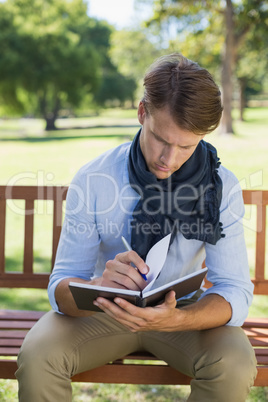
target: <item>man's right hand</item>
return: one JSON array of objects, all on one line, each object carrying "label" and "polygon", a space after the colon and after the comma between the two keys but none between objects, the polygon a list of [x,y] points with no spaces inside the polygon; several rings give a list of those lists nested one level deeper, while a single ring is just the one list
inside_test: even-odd
[{"label": "man's right hand", "polygon": [[[89,281],[79,278],[66,278],[61,281],[56,288],[55,293],[55,297],[60,311],[71,316],[88,316],[94,314],[96,312],[79,310],[76,305],[69,289],[69,282],[71,281],[101,286],[105,286],[117,288],[125,288],[133,290],[141,290],[146,286],[146,282],[138,271],[138,268],[142,273],[147,274],[149,270],[148,266],[144,262],[135,251],[128,251],[116,255],[116,257],[112,260],[107,261],[105,269],[101,277],[97,277]],[[132,263],[136,268],[134,268],[131,264]]]},{"label": "man's right hand", "polygon": [[144,274],[148,274],[149,268],[142,259],[134,250],[129,251],[117,254],[115,258],[112,260],[107,261],[100,283],[102,287],[103,286],[118,288],[123,288],[133,290],[141,290],[147,285],[146,280],[142,277],[140,273]]}]

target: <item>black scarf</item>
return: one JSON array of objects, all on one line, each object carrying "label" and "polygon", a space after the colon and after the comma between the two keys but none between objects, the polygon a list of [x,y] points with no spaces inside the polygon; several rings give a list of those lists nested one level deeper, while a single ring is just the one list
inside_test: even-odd
[{"label": "black scarf", "polygon": [[186,239],[195,239],[215,245],[220,238],[224,237],[219,219],[220,214],[219,209],[222,196],[222,182],[217,170],[220,164],[216,149],[212,145],[201,140],[192,156],[175,172],[169,178],[160,180],[148,170],[147,166],[140,147],[140,136],[141,130],[139,130],[132,143],[129,156],[128,167],[130,185],[141,197],[133,212],[131,243],[132,248],[144,259],[152,246],[167,234],[172,233],[171,242],[175,239],[177,231],[181,232]]}]

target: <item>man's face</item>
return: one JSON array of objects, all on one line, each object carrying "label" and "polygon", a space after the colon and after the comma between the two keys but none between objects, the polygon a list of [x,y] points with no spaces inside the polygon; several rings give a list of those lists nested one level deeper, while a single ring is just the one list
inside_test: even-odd
[{"label": "man's face", "polygon": [[153,115],[147,114],[141,101],[138,110],[138,116],[139,122],[143,125],[140,137],[140,142],[141,150],[146,161],[149,171],[155,175],[159,179],[166,179],[181,167],[191,156],[194,152],[197,146],[204,136],[195,134],[191,132],[181,129],[173,120],[168,109],[159,109],[155,111]]}]

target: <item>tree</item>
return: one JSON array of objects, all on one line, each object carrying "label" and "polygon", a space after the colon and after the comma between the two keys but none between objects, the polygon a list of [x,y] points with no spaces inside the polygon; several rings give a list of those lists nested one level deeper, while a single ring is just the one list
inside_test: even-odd
[{"label": "tree", "polygon": [[127,78],[118,72],[116,68],[112,65],[108,66],[110,67],[104,69],[103,74],[103,79],[100,87],[94,98],[97,104],[104,106],[108,104],[113,104],[119,102],[120,106],[123,106],[126,101],[130,100],[133,107],[134,103],[134,94],[137,86],[135,80],[131,78]]},{"label": "tree", "polygon": [[[147,0],[147,3],[152,3],[154,12],[149,24],[156,23],[164,24],[171,20],[173,24],[177,24],[179,32],[183,32],[193,36],[199,35],[200,33],[213,32],[212,29],[215,25],[215,18],[218,22],[219,26],[223,28],[224,42],[221,53],[221,81],[224,111],[220,130],[224,133],[233,133],[232,118],[232,105],[233,85],[235,68],[239,55],[239,50],[245,41],[248,34],[254,35],[255,30],[261,26],[265,27],[268,13],[265,1],[255,0],[242,0],[238,1],[226,0],[224,2],[220,0],[194,0],[190,1],[184,0]],[[219,32],[217,28],[215,32]]]},{"label": "tree", "polygon": [[[150,41],[148,33],[146,33],[141,29],[137,30],[121,29],[123,30],[113,32],[111,36],[111,47],[109,52],[113,64],[118,68],[119,72],[129,80],[136,83],[135,89],[142,86],[137,84],[141,82],[146,70],[155,59],[161,55],[161,50],[159,45]],[[137,95],[137,97],[140,97],[140,93]]]},{"label": "tree", "polygon": [[263,25],[258,25],[254,31],[254,36],[251,32],[247,37],[239,52],[235,73],[238,81],[239,87],[240,120],[244,121],[244,109],[247,105],[248,100],[250,95],[256,95],[263,91],[264,84],[267,79],[268,61],[268,37],[267,32]]},{"label": "tree", "polygon": [[28,106],[26,100],[31,101],[31,106],[35,104],[35,111],[46,119],[46,130],[55,129],[55,121],[62,105],[78,106],[86,93],[96,93],[101,83],[100,68],[103,62],[111,29],[107,24],[97,22],[87,16],[87,5],[81,0],[48,0],[44,1],[34,0],[8,0],[0,5],[0,91],[3,101],[8,105],[21,112],[26,111]]}]

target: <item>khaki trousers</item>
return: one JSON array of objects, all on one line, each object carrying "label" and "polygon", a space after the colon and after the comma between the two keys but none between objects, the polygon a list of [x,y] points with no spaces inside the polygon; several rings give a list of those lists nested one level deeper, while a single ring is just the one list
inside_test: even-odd
[{"label": "khaki trousers", "polygon": [[72,391],[70,377],[77,373],[91,369],[138,350],[146,350],[151,352],[159,358],[164,360],[176,369],[192,377],[191,386],[191,391],[188,401],[205,402],[244,402],[256,375],[256,364],[255,355],[246,335],[241,328],[225,326],[209,330],[185,332],[145,332],[133,333],[104,313],[97,313],[91,317],[75,318],[57,314],[51,311],[41,318],[27,335],[21,349],[18,359],[18,368],[16,375],[19,382],[19,401],[24,402],[68,402],[72,400]]}]

